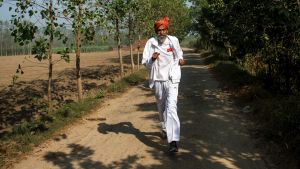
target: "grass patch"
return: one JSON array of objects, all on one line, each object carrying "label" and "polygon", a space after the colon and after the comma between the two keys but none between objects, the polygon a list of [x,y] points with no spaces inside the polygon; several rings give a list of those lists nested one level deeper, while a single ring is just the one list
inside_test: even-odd
[{"label": "grass patch", "polygon": [[141,83],[145,81],[146,79],[147,74],[147,70],[145,69],[143,69],[130,75],[124,78],[125,82],[131,85],[136,85]]},{"label": "grass patch", "polygon": [[203,54],[203,57],[205,57],[205,63],[210,65],[210,66],[217,76],[219,80],[223,82],[226,86],[233,88],[240,87],[247,85],[251,85],[257,82],[256,78],[249,73],[249,72],[239,65],[235,63],[233,58],[231,57],[225,56],[211,52],[211,53],[208,52]]},{"label": "grass patch", "polygon": [[124,92],[129,86],[128,82],[127,84],[125,80],[121,80],[121,81],[114,83],[110,85],[109,84],[108,91],[108,92],[113,93],[120,92]]},{"label": "grass patch", "polygon": [[256,81],[256,79],[245,70],[233,62],[231,61],[218,61],[214,64],[213,68],[217,73],[220,78],[228,85],[234,88],[237,87],[241,87],[241,86],[254,84]]},{"label": "grass patch", "polygon": [[12,162],[12,159],[17,158],[20,154],[28,152],[32,150],[32,148],[40,144],[44,141],[53,137],[55,133],[66,126],[71,124],[75,122],[88,113],[100,103],[105,97],[111,93],[116,94],[114,93],[124,92],[129,87],[133,85],[137,85],[146,80],[147,74],[146,69],[141,69],[141,70],[131,74],[119,81],[111,84],[105,88],[101,89],[97,92],[95,96],[84,99],[81,103],[70,103],[65,105],[61,107],[51,114],[42,114],[39,118],[34,121],[24,121],[19,124],[14,126],[10,132],[3,133],[1,134],[0,149],[0,166],[4,166],[8,160]]}]

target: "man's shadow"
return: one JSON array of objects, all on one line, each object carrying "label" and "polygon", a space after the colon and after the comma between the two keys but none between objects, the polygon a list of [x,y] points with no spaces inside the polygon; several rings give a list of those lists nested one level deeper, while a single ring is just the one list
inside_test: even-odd
[{"label": "man's shadow", "polygon": [[[133,135],[140,141],[146,145],[154,148],[161,151],[165,151],[166,149],[166,140],[161,140],[161,133],[159,132],[143,132],[136,128],[135,128],[131,122],[121,122],[117,124],[113,124],[99,123],[98,126],[98,131],[103,134],[107,134],[110,132],[118,134],[119,133],[127,134],[131,134]],[[155,141],[155,140],[159,140],[160,141]]]}]

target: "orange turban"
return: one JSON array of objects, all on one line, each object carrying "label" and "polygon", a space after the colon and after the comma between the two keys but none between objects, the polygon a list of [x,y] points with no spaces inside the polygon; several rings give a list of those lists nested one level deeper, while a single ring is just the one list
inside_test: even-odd
[{"label": "orange turban", "polygon": [[167,29],[169,26],[169,18],[168,17],[164,17],[164,18],[155,22],[154,27],[156,31],[161,25],[164,25]]}]

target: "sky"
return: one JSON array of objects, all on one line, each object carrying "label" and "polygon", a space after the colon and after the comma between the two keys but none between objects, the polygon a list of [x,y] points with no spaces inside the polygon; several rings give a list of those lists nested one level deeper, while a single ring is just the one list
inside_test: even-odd
[{"label": "sky", "polygon": [[[6,20],[10,20],[11,16],[11,14],[13,13],[13,9],[12,11],[9,11],[9,7],[13,7],[14,6],[10,4],[10,0],[4,0],[2,7],[0,7],[0,20],[4,21]],[[189,2],[187,2],[187,6],[191,6],[191,3]]]},{"label": "sky", "polygon": [[4,1],[3,5],[2,6],[1,8],[0,6],[0,20],[4,21],[6,20],[8,20],[12,17],[9,16],[12,14],[12,11],[9,11],[9,6],[12,6],[6,2],[8,1]]}]

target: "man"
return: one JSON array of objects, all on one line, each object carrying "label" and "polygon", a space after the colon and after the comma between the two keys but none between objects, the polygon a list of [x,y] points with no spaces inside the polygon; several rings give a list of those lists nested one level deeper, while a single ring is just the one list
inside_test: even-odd
[{"label": "man", "polygon": [[180,66],[184,64],[183,53],[178,40],[176,37],[168,35],[169,22],[169,18],[167,16],[161,20],[155,21],[154,27],[157,37],[153,37],[148,40],[146,44],[144,49],[142,62],[147,68],[149,72],[149,87],[152,88],[154,87],[157,106],[159,113],[159,117],[162,129],[162,134],[167,137],[168,142],[170,146],[169,148],[169,152],[173,153],[178,151],[177,143],[180,138],[180,122],[177,113],[177,103],[178,89],[181,76],[181,71]]}]

